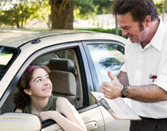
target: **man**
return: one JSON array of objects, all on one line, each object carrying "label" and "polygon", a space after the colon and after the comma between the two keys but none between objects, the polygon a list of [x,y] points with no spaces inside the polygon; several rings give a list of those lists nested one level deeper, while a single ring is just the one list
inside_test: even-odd
[{"label": "man", "polygon": [[111,80],[110,82],[103,82],[101,86],[101,90],[107,98],[113,99],[119,97],[126,97],[131,99],[131,106],[134,111],[142,118],[142,121],[131,121],[130,131],[167,131],[167,26],[159,19],[155,4],[152,0],[115,0],[113,7],[113,12],[117,17],[118,23],[122,29],[122,34],[127,36],[129,38],[125,47],[125,63],[122,67],[118,77],[113,76],[109,70],[108,74]]}]

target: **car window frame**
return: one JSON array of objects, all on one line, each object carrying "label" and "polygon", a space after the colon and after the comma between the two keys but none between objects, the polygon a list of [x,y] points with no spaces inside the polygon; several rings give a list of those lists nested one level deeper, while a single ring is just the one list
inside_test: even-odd
[{"label": "car window frame", "polygon": [[15,58],[16,60],[21,51],[19,48],[17,48],[6,46],[0,45],[0,47],[8,48],[12,50],[13,50],[13,56],[12,57],[4,67],[2,70],[1,72],[0,70],[0,82],[1,80],[7,71],[15,60]]},{"label": "car window frame", "polygon": [[56,50],[66,49],[64,48],[66,47],[71,48],[78,45],[76,42],[74,43],[69,42],[72,43],[67,45],[67,43],[65,43],[55,44],[51,46],[47,46],[44,48],[38,50],[31,54],[20,67],[15,76],[10,83],[8,87],[4,93],[1,99],[0,106],[0,113],[4,112],[2,111],[1,110],[1,109],[9,95],[11,91],[16,85],[19,80],[19,78],[20,78],[22,74],[25,70],[31,63],[34,60],[41,55],[48,54],[46,53],[52,52]]},{"label": "car window frame", "polygon": [[[93,44],[118,44],[124,47],[125,49],[125,44],[119,41],[113,40],[99,40],[101,41],[97,40],[92,41],[90,40],[85,40],[87,41],[82,41],[83,46],[86,53],[85,52],[87,59],[88,57],[90,71],[91,73],[93,84],[94,89],[92,90],[97,91],[99,91],[99,84],[97,75],[96,71],[92,58],[88,45]],[[117,43],[112,43],[115,42]]]}]

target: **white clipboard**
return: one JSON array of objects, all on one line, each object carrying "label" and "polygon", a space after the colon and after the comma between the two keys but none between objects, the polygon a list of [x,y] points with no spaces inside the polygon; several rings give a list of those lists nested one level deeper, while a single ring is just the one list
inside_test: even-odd
[{"label": "white clipboard", "polygon": [[119,120],[141,120],[141,119],[131,108],[128,104],[126,104],[124,100],[123,99],[123,98],[110,99],[106,98],[105,97],[103,93],[97,92],[91,92],[91,93],[97,101],[98,103],[99,101],[100,105],[104,107],[114,119]]}]

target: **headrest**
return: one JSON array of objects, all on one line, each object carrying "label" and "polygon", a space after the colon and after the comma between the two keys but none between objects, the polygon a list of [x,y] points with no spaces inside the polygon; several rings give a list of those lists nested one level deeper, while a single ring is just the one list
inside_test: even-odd
[{"label": "headrest", "polygon": [[69,59],[59,59],[53,58],[51,59],[50,59],[49,63],[48,67],[49,65],[50,70],[59,70],[63,71],[72,72],[73,74],[74,70],[74,66],[73,62]]},{"label": "headrest", "polygon": [[53,91],[56,95],[56,93],[61,94],[72,96],[75,96],[76,94],[76,81],[74,76],[71,72],[67,72],[63,71],[52,70],[49,74],[51,80],[53,85]]}]

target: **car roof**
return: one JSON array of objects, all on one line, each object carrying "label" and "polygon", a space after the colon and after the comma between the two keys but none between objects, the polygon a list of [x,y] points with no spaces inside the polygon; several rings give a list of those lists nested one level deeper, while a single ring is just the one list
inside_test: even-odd
[{"label": "car roof", "polygon": [[58,41],[62,42],[62,40],[67,41],[67,42],[70,41],[89,40],[96,39],[101,40],[99,39],[107,40],[111,39],[112,40],[117,40],[123,43],[125,43],[125,39],[122,37],[115,35],[104,33],[95,32],[89,31],[71,30],[33,30],[9,29],[1,29],[0,32],[0,45],[14,47],[16,48],[22,46],[26,43],[30,42],[34,40],[40,39],[48,37],[53,37],[54,35],[54,39],[58,38],[59,39],[55,41],[58,43]]}]

